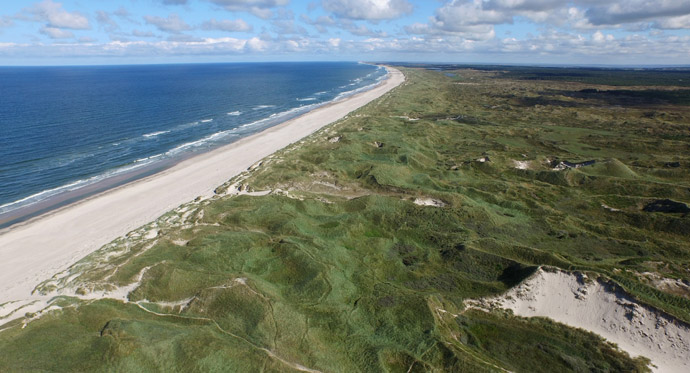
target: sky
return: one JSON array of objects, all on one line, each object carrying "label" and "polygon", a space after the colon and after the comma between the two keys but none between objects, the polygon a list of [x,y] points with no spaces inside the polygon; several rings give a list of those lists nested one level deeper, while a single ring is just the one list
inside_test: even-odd
[{"label": "sky", "polygon": [[60,0],[3,0],[0,9],[0,65],[62,65],[274,61],[375,61],[595,65],[690,65],[690,0]]}]

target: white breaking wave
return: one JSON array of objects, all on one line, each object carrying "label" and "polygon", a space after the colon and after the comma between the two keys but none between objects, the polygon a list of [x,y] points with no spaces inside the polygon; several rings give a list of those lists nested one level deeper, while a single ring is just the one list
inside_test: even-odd
[{"label": "white breaking wave", "polygon": [[144,134],[143,137],[148,138],[154,137],[171,132],[169,131],[156,131],[158,132],[147,133],[149,134]]},{"label": "white breaking wave", "polygon": [[166,152],[165,155],[172,156],[189,149],[196,148],[203,146],[212,141],[220,139],[229,135],[231,135],[232,130],[225,130],[210,135],[198,140],[185,143],[178,146]]},{"label": "white breaking wave", "polygon": [[34,194],[12,202],[0,205],[0,213],[5,213],[23,207],[32,205],[46,200],[50,198],[66,192],[71,192],[114,176],[134,170],[150,164],[157,158],[161,157],[162,154],[152,156],[136,160],[131,165],[107,171],[101,174],[89,178],[77,180],[61,186],[39,192]]},{"label": "white breaking wave", "polygon": [[293,108],[289,110],[278,113],[271,114],[269,117],[258,120],[257,121],[241,125],[237,128],[245,128],[254,126],[265,123],[271,120],[275,120],[281,118],[292,115],[302,112],[306,112],[317,106],[320,106],[320,104],[309,104],[311,105],[306,105]]},{"label": "white breaking wave", "polygon": [[[143,167],[157,161],[161,158],[167,158],[188,150],[201,147],[211,142],[230,136],[238,136],[235,132],[236,130],[265,124],[275,124],[283,118],[304,113],[329,103],[314,103],[300,106],[278,113],[272,114],[268,117],[249,123],[245,124],[233,129],[217,132],[198,140],[185,143],[177,146],[164,153],[138,159],[126,166],[111,170],[89,178],[79,180],[54,188],[42,191],[12,202],[0,205],[0,214],[40,202],[62,193],[74,191],[88,185],[94,184],[105,179]],[[363,91],[371,89],[388,76],[388,74],[382,74],[372,84],[338,94],[331,102],[335,102]],[[143,138],[151,138],[172,132],[167,130],[144,134]],[[182,125],[179,129],[213,121],[213,119],[205,119]],[[275,108],[277,105],[257,105],[252,110]],[[316,101],[315,96],[305,98],[297,98],[296,101]],[[226,113],[230,116],[237,116],[242,115],[240,110]],[[329,92],[321,91],[312,95],[319,96]],[[119,146],[123,142],[114,142],[111,146]],[[355,85],[351,83],[340,87],[345,88]],[[356,78],[355,82],[362,82],[364,78]]]}]

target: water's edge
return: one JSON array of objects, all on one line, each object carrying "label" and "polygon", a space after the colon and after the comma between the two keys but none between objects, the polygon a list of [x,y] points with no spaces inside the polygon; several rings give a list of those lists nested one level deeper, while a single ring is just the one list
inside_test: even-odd
[{"label": "water's edge", "polygon": [[174,157],[166,158],[135,168],[111,175],[72,190],[66,190],[42,200],[5,212],[0,212],[0,234],[19,224],[25,223],[92,197],[157,174],[167,170],[182,162],[214,151],[222,147],[229,145],[245,138],[270,129],[281,124],[305,115],[313,111],[333,104],[363,92],[369,91],[381,84],[388,78],[389,74],[387,73],[373,84],[344,93],[329,101],[309,106],[308,110],[300,111],[275,118],[269,117],[259,120],[264,124],[253,131],[245,133],[242,137],[229,136],[226,141],[217,144],[213,146],[201,149],[193,149],[187,152],[182,152]]}]

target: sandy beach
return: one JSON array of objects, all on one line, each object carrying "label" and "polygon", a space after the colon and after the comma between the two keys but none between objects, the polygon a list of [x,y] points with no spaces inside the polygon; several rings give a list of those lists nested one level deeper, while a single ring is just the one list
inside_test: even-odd
[{"label": "sandy beach", "polygon": [[0,231],[0,306],[6,302],[30,299],[31,291],[42,281],[63,270],[93,251],[136,228],[154,220],[166,212],[195,198],[212,196],[214,189],[265,157],[307,136],[388,92],[404,81],[404,75],[396,69],[388,68],[389,78],[372,89],[317,109],[299,117],[207,153],[186,160],[162,172],[94,196]]}]

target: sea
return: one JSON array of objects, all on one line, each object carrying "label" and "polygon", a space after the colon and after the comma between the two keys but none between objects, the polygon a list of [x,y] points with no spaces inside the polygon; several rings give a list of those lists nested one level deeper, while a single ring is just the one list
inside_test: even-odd
[{"label": "sea", "polygon": [[330,103],[371,88],[385,78],[386,70],[379,66],[351,62],[315,63],[244,63],[110,66],[0,67],[0,226],[5,226],[115,186],[162,170],[185,158],[235,141]]}]

